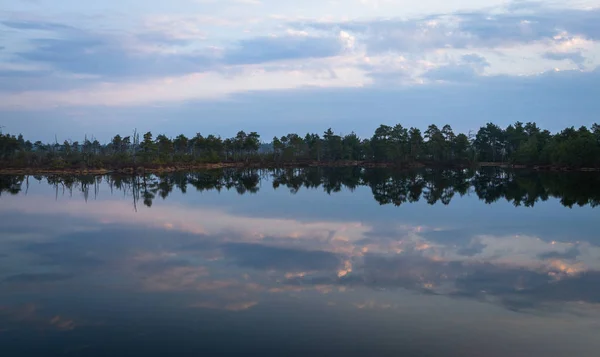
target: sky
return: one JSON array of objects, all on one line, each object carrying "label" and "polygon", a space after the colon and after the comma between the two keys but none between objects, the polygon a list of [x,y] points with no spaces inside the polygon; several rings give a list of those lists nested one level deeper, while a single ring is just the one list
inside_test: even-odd
[{"label": "sky", "polygon": [[489,121],[505,126],[516,121],[533,121],[554,132],[569,126],[589,125],[599,121],[600,105],[600,0],[532,1],[465,0],[318,0],[107,0],[100,2],[33,0],[0,0],[0,125],[4,132],[21,133],[33,140],[81,140],[85,135],[108,141],[114,134],[150,131],[174,136],[180,133],[231,136],[239,130],[259,131],[264,141],[292,132],[322,132],[331,126],[339,135],[354,131],[365,138],[380,124],[426,127],[430,124],[450,124],[457,132],[475,131]]}]

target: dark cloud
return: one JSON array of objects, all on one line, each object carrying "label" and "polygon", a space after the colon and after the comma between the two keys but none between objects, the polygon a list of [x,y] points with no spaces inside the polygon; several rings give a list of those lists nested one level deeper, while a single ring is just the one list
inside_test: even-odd
[{"label": "dark cloud", "polygon": [[[448,245],[457,245],[461,247],[470,247],[472,243],[473,236],[478,233],[478,228],[474,227],[469,227],[465,228],[457,229],[433,230],[426,231],[419,234],[428,241],[434,242],[439,244]],[[492,234],[496,233],[489,230],[488,226],[485,233]]]},{"label": "dark cloud", "polygon": [[143,42],[156,44],[164,46],[171,46],[176,45],[180,46],[189,45],[195,41],[192,39],[187,39],[175,38],[167,34],[158,32],[149,32],[145,33],[137,34],[136,38]]},{"label": "dark cloud", "polygon": [[83,77],[77,78],[76,76],[62,75],[56,71],[42,70],[23,71],[19,70],[2,70],[0,73],[0,92],[7,92],[11,93],[15,92],[33,90],[69,90],[96,83],[96,79],[92,77]]},{"label": "dark cloud", "polygon": [[466,265],[461,266],[462,270],[466,273],[455,276],[455,285],[460,295],[467,296],[477,296],[483,294],[489,294],[495,296],[501,296],[515,294],[521,291],[552,283],[552,278],[547,273],[515,267],[496,265],[489,263]]},{"label": "dark cloud", "polygon": [[[24,253],[31,258],[30,264],[48,269],[48,267],[59,268],[72,274],[78,276],[108,268],[116,265],[135,254],[142,239],[146,244],[151,244],[161,241],[166,233],[162,230],[138,228],[130,226],[113,225],[109,230],[97,221],[79,217],[75,220],[71,215],[54,215],[22,214],[20,215],[2,215],[2,219],[9,218],[11,223],[1,227],[3,232],[11,232],[15,234],[21,234],[26,233],[52,236],[52,240],[43,242],[29,241],[16,241],[9,244],[6,249],[14,250],[14,254]],[[178,242],[188,240],[191,235],[178,232],[173,232],[169,235]],[[85,227],[83,231],[76,228]]]},{"label": "dark cloud", "polygon": [[159,260],[140,263],[137,267],[137,269],[144,273],[151,274],[159,274],[174,268],[185,267],[189,267],[193,266],[189,261],[181,259],[176,259],[172,260]]},{"label": "dark cloud", "polygon": [[580,248],[574,247],[564,252],[560,252],[556,251],[544,253],[538,255],[538,258],[543,260],[558,259],[575,260],[581,253],[579,249]]},{"label": "dark cloud", "polygon": [[[64,215],[42,214],[27,214],[16,210],[0,214],[0,235],[3,234],[7,236],[12,235],[30,234],[58,236],[64,233],[66,227],[71,227],[75,228],[73,221],[70,217]],[[11,242],[21,248],[25,248],[30,244],[35,242],[17,240],[18,241]],[[89,227],[94,226],[94,222],[86,219],[79,219],[77,223]],[[26,180],[22,185],[21,190],[22,195],[28,190]],[[30,177],[29,182],[30,186],[41,184]],[[46,243],[38,242],[37,244],[48,244]]]},{"label": "dark cloud", "polygon": [[363,234],[364,238],[357,242],[357,244],[369,244],[377,242],[387,241],[391,242],[400,240],[413,230],[411,227],[405,228],[399,228],[394,226],[386,225],[381,225],[377,224],[372,226],[371,229]]},{"label": "dark cloud", "polygon": [[309,251],[297,249],[272,247],[256,244],[243,244],[228,244],[223,246],[223,250],[225,254],[226,258],[234,260],[239,266],[263,270],[267,270],[274,269],[285,272],[320,270],[335,270],[340,264],[340,258],[333,254],[328,252],[318,251]]},{"label": "dark cloud", "polygon": [[476,65],[480,67],[489,67],[490,65],[486,58],[480,55],[476,54],[470,54],[462,56],[462,62],[471,64]]},{"label": "dark cloud", "polygon": [[333,56],[339,54],[343,50],[342,45],[338,39],[331,37],[286,36],[282,37],[261,37],[240,41],[235,48],[226,51],[223,60],[226,64],[252,64],[280,60],[299,59],[323,57]]},{"label": "dark cloud", "polygon": [[395,84],[403,81],[411,77],[406,72],[394,71],[372,71],[368,73],[368,76],[374,80],[377,84],[382,85],[386,85]]},{"label": "dark cloud", "polygon": [[427,79],[434,80],[446,81],[461,82],[466,82],[471,81],[477,78],[479,72],[471,65],[463,64],[454,64],[440,67],[427,71],[422,77]]},{"label": "dark cloud", "polygon": [[417,254],[413,255],[408,254],[401,256],[389,257],[373,254],[367,254],[364,259],[363,266],[358,270],[359,274],[364,274],[361,281],[368,286],[376,288],[396,288],[400,287],[410,289],[424,290],[423,283],[440,283],[446,276],[451,277],[456,276],[461,269],[461,265],[436,262]]},{"label": "dark cloud", "polygon": [[81,271],[82,269],[95,268],[102,266],[107,262],[103,259],[108,257],[99,257],[97,253],[90,253],[90,249],[89,242],[78,242],[70,239],[69,236],[63,236],[57,241],[41,243],[32,243],[25,246],[24,250],[28,252],[33,253],[37,256],[38,263],[44,265],[67,267],[71,267],[77,270]]},{"label": "dark cloud", "polygon": [[[37,77],[50,75],[52,73],[49,71],[36,70],[30,71],[8,70],[0,70],[0,78],[4,78],[8,79],[13,78],[19,78],[23,79],[28,78],[33,78]],[[1,86],[3,84],[1,83],[0,83]]]},{"label": "dark cloud", "polygon": [[74,276],[67,274],[45,273],[33,273],[29,274],[23,274],[13,275],[8,277],[3,280],[4,283],[43,283],[61,281],[70,279]]},{"label": "dark cloud", "polygon": [[[501,45],[522,44],[545,40],[553,40],[555,36],[565,31],[572,35],[578,35],[595,40],[600,38],[600,9],[585,10],[573,9],[549,9],[533,3],[521,3],[517,6],[508,7],[508,12],[493,14],[487,11],[463,12],[452,14],[451,22],[446,14],[434,15],[416,19],[406,20],[388,19],[382,20],[334,22],[307,22],[295,23],[291,25],[300,28],[312,28],[328,31],[336,31],[343,30],[359,34],[366,44],[369,51],[374,53],[395,50],[405,52],[419,52],[439,48],[467,48],[478,47],[493,48]],[[521,9],[528,11],[520,13]]]},{"label": "dark cloud", "polygon": [[49,64],[58,70],[71,73],[95,75],[119,78],[125,78],[141,76],[151,76],[184,74],[205,69],[209,66],[210,60],[202,56],[159,54],[138,54],[132,53],[121,44],[110,39],[94,36],[88,36],[81,38],[49,39],[35,39],[31,41],[33,49],[16,54],[21,58],[33,62]]},{"label": "dark cloud", "polygon": [[564,52],[566,53],[558,52],[547,52],[543,54],[543,57],[547,59],[559,61],[565,60],[569,60],[576,64],[581,65],[585,62],[585,58],[580,51],[575,51],[577,52]]},{"label": "dark cloud", "polygon": [[509,2],[506,6],[507,10],[512,11],[525,10],[529,11],[539,9],[543,9],[545,8],[545,4],[543,2],[534,0],[514,0]]},{"label": "dark cloud", "polygon": [[460,19],[460,23],[458,28],[461,33],[466,33],[475,37],[474,41],[468,45],[490,47],[494,47],[504,44],[529,43],[545,39],[551,39],[560,31],[557,27],[557,14],[552,14],[550,22],[544,15],[540,13],[533,15],[521,15],[509,13],[505,14],[491,15],[488,13],[477,12],[473,13],[463,13],[458,15]]},{"label": "dark cloud", "polygon": [[457,250],[457,253],[460,255],[472,257],[483,252],[483,250],[488,246],[478,241],[473,241],[468,246],[462,247]]},{"label": "dark cloud", "polygon": [[[310,284],[317,285],[364,286],[375,289],[391,289],[402,288],[424,293],[428,293],[479,300],[497,303],[513,311],[543,308],[550,303],[581,302],[595,303],[600,302],[600,272],[591,271],[575,275],[567,275],[558,270],[540,271],[536,269],[486,262],[440,261],[419,255],[402,253],[404,254],[389,257],[376,254],[367,254],[362,264],[356,264],[352,273],[341,278],[323,277],[306,277],[289,279],[286,283],[292,285]],[[554,279],[558,275],[560,279]]]},{"label": "dark cloud", "polygon": [[[91,75],[116,81],[136,77],[146,77],[184,74],[209,70],[223,71],[223,65],[256,64],[279,60],[325,57],[339,54],[343,49],[341,42],[335,37],[284,36],[280,37],[260,37],[243,40],[231,45],[219,54],[213,51],[199,49],[195,51],[182,53],[136,52],[118,36],[97,33],[57,23],[17,21],[5,21],[3,25],[20,31],[45,30],[50,34],[44,37],[32,31],[28,49],[13,53],[15,63],[25,61],[49,66],[56,72],[63,73]],[[54,85],[54,89],[67,89],[63,84],[56,88],[56,83],[61,81],[72,82],[74,80],[51,78],[57,74],[49,71],[45,73],[14,71],[3,75],[13,78],[8,85],[1,86],[6,90],[35,89],[46,89]],[[134,36],[141,46],[149,46],[155,48],[192,45],[198,40],[188,39],[175,39],[165,34],[154,32],[144,32]],[[36,75],[36,81],[26,79]],[[19,79],[27,80],[24,85]]]},{"label": "dark cloud", "polygon": [[600,272],[596,271],[588,271],[572,277],[564,278],[559,281],[546,284],[540,284],[534,287],[529,288],[521,293],[522,294],[538,301],[564,302],[564,301],[593,303],[594,304],[600,303]]},{"label": "dark cloud", "polygon": [[78,31],[76,28],[68,25],[56,23],[39,21],[34,22],[30,21],[1,21],[0,24],[7,27],[14,29],[21,30],[34,30],[57,31],[66,31],[64,30],[73,31]]},{"label": "dark cloud", "polygon": [[[83,74],[110,78],[116,80],[123,78],[174,75],[189,73],[204,70],[213,65],[213,58],[203,53],[188,54],[137,53],[126,45],[120,37],[96,33],[66,25],[56,23],[34,22],[2,22],[5,26],[22,31],[41,30],[46,30],[52,34],[48,36],[33,35],[29,41],[30,49],[14,53],[19,62],[24,60],[51,66],[54,70],[66,73]],[[143,40],[142,44],[157,45],[179,45],[185,43],[179,40],[167,40],[163,38],[158,38],[155,33],[139,34],[138,39]],[[23,78],[28,75],[22,72]]]},{"label": "dark cloud", "polygon": [[374,53],[386,52],[391,50],[395,50],[403,52],[422,52],[430,49],[443,48],[448,46],[462,48],[467,47],[471,42],[469,36],[451,33],[450,28],[445,26],[434,27],[426,29],[425,22],[430,19],[420,19],[416,20],[383,20],[361,21],[353,21],[337,23],[308,23],[292,24],[292,26],[298,26],[298,28],[313,28],[319,30],[336,32],[341,30],[360,35],[360,40],[365,43],[369,52]]}]

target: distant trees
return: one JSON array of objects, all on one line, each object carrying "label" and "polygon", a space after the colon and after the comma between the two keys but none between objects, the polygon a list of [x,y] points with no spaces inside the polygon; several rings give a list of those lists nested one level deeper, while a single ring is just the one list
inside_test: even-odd
[{"label": "distant trees", "polygon": [[21,135],[0,134],[0,165],[15,167],[87,168],[183,164],[229,162],[290,164],[306,162],[331,163],[342,161],[361,161],[383,163],[400,166],[421,163],[427,165],[465,166],[477,162],[489,162],[532,166],[589,167],[600,167],[600,124],[595,124],[590,127],[567,128],[555,135],[538,127],[536,123],[525,123],[517,122],[504,129],[493,123],[488,123],[477,131],[475,135],[454,132],[450,125],[439,126],[432,124],[423,132],[418,128],[407,128],[399,124],[393,126],[379,125],[370,138],[361,138],[354,132],[344,135],[336,133],[331,127],[321,134],[309,133],[302,135],[295,133],[273,138],[270,143],[262,143],[260,135],[256,132],[239,131],[234,137],[224,139],[215,135],[202,136],[201,132],[189,138],[182,134],[172,138],[162,134],[155,136],[150,132],[143,134],[141,140],[136,131],[130,136],[115,135],[108,144],[102,145],[95,138],[89,139],[85,137],[82,142],[66,140],[61,144],[25,141]]},{"label": "distant trees", "polygon": [[425,147],[428,158],[436,162],[443,161],[447,153],[447,147],[449,143],[447,142],[445,137],[441,130],[435,125],[430,125],[425,132],[425,137],[427,140]]},{"label": "distant trees", "polygon": [[498,126],[492,123],[488,123],[485,127],[481,127],[477,133],[474,143],[475,148],[477,152],[479,161],[495,162],[504,161],[507,153],[506,148],[506,133]]},{"label": "distant trees", "polygon": [[13,157],[19,150],[21,146],[17,137],[6,134],[0,134],[0,158],[5,160]]}]

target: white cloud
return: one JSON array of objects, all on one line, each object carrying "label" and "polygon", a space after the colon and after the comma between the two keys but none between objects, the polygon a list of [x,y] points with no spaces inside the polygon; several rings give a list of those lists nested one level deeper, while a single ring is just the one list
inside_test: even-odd
[{"label": "white cloud", "polygon": [[258,0],[193,0],[193,2],[201,4],[220,4],[227,3],[231,4],[252,5],[254,6],[259,5],[263,5],[262,1]]},{"label": "white cloud", "polygon": [[260,5],[264,4],[260,1],[258,0],[231,0],[234,2],[239,4],[252,5]]},{"label": "white cloud", "polygon": [[258,66],[247,66],[232,74],[227,75],[215,72],[196,73],[174,77],[169,77],[141,82],[119,83],[104,83],[80,89],[65,91],[27,91],[19,93],[0,93],[0,108],[22,109],[43,108],[66,106],[85,106],[89,105],[118,106],[138,105],[150,103],[173,102],[192,100],[219,99],[235,93],[251,91],[297,89],[309,87],[326,88],[361,87],[369,84],[370,80],[362,70],[351,67],[339,67],[327,69],[275,69],[269,72]]},{"label": "white cloud", "polygon": [[376,9],[380,8],[383,5],[390,4],[394,2],[390,0],[358,0],[358,2],[362,5],[372,7]]},{"label": "white cloud", "polygon": [[348,32],[342,30],[339,34],[339,37],[345,49],[350,50],[354,49],[356,41],[356,38],[348,33]]},{"label": "white cloud", "polygon": [[287,29],[286,32],[287,35],[292,36],[306,37],[310,34],[306,31],[290,29]]}]

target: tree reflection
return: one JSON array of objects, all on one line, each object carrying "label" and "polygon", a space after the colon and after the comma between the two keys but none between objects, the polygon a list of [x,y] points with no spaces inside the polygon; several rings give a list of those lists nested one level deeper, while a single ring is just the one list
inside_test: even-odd
[{"label": "tree reflection", "polygon": [[133,176],[114,175],[100,176],[66,176],[58,175],[36,176],[0,176],[0,193],[17,194],[22,191],[24,182],[28,186],[29,179],[45,181],[59,193],[72,195],[74,191],[82,192],[86,201],[91,193],[98,195],[100,184],[104,182],[110,187],[111,192],[122,191],[124,195],[133,197],[134,205],[141,199],[146,206],[151,207],[157,197],[165,199],[176,189],[184,195],[193,187],[199,192],[217,190],[235,190],[239,195],[258,193],[262,180],[270,181],[274,189],[286,187],[293,195],[303,189],[321,189],[329,195],[346,189],[351,191],[364,186],[369,187],[375,200],[382,205],[400,205],[424,200],[431,205],[440,203],[448,206],[454,197],[473,193],[481,200],[489,204],[505,199],[517,206],[533,207],[536,203],[554,197],[567,207],[590,205],[594,207],[600,205],[600,174],[588,172],[568,173],[524,171],[509,171],[498,168],[488,168],[477,170],[440,170],[428,169],[416,171],[407,171],[378,168],[369,169],[354,167],[332,168],[310,167],[306,168],[265,169],[224,169],[185,173]]},{"label": "tree reflection", "polygon": [[7,193],[15,195],[21,192],[23,183],[26,179],[26,176],[18,176],[0,175],[0,197],[3,193]]}]

